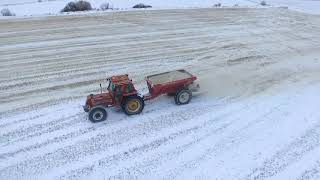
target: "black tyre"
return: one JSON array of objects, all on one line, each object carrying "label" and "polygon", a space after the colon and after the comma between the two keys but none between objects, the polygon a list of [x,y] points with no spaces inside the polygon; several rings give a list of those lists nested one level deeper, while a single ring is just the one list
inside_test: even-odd
[{"label": "black tyre", "polygon": [[104,107],[100,107],[101,106],[97,107],[94,107],[94,108],[90,110],[89,115],[89,120],[94,123],[105,121],[107,118],[107,112]]},{"label": "black tyre", "polygon": [[175,96],[174,99],[176,104],[179,105],[187,104],[191,101],[192,97],[192,92],[190,90],[186,89],[181,89],[183,90],[178,91]]},{"label": "black tyre", "polygon": [[122,106],[123,111],[128,115],[133,115],[138,114],[142,112],[144,108],[144,101],[141,97],[137,96],[129,96],[131,97],[127,97],[124,102]]}]

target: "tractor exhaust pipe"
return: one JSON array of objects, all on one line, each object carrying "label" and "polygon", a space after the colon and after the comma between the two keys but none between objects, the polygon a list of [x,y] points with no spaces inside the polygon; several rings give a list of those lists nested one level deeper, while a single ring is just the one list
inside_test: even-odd
[{"label": "tractor exhaust pipe", "polygon": [[100,87],[101,93],[102,95],[102,86],[100,82]]}]

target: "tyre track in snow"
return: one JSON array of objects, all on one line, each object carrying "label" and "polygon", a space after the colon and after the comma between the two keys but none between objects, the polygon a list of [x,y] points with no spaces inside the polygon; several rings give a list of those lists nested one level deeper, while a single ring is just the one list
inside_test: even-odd
[{"label": "tyre track in snow", "polygon": [[250,173],[246,179],[265,179],[269,177],[271,177],[282,171],[288,166],[298,161],[307,153],[317,148],[319,148],[320,144],[320,124],[317,124],[311,129],[307,131],[304,135],[297,139],[284,149],[278,152],[272,157],[264,162],[262,167],[255,169],[251,174]]},{"label": "tyre track in snow", "polygon": [[305,171],[301,176],[296,179],[298,180],[309,180],[311,179],[316,180],[320,178],[320,161],[317,161],[315,166],[314,166],[310,169]]},{"label": "tyre track in snow", "polygon": [[6,139],[10,139],[10,140],[9,144],[18,142],[29,138],[36,137],[42,135],[46,133],[49,133],[53,131],[57,131],[63,128],[76,125],[82,121],[79,120],[83,118],[83,117],[75,119],[75,117],[78,117],[84,113],[80,112],[76,114],[71,116],[67,116],[62,118],[51,121],[49,123],[45,123],[33,125],[23,129],[19,128],[18,130],[9,132],[10,133],[1,134],[2,137]]}]

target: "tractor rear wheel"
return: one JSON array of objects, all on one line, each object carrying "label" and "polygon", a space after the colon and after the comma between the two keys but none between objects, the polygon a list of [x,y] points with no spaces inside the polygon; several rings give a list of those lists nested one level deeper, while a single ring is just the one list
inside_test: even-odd
[{"label": "tractor rear wheel", "polygon": [[174,99],[176,104],[179,105],[187,104],[191,101],[192,97],[192,92],[190,90],[186,89],[181,89],[183,90],[178,91],[175,96]]},{"label": "tractor rear wheel", "polygon": [[137,96],[129,96],[131,97],[127,97],[124,102],[122,106],[123,111],[128,115],[135,115],[141,113],[144,108],[144,101],[141,97]]},{"label": "tractor rear wheel", "polygon": [[104,107],[98,106],[93,108],[92,108],[89,113],[89,120],[94,123],[105,121],[107,118],[107,112]]}]

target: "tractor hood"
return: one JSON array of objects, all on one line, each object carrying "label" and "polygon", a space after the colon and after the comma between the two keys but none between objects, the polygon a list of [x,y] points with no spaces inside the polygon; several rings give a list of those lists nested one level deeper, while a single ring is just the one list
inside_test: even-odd
[{"label": "tractor hood", "polygon": [[95,99],[95,100],[108,98],[112,98],[113,97],[109,94],[111,93],[103,93],[99,94],[94,94],[96,95],[92,94],[86,97],[89,99]]},{"label": "tractor hood", "polygon": [[92,95],[87,96],[86,106],[88,106],[90,108],[94,106],[100,105],[102,106],[106,106],[106,107],[113,104],[113,99],[111,94],[109,93],[103,93],[99,94],[94,94],[96,95],[90,94]]}]

